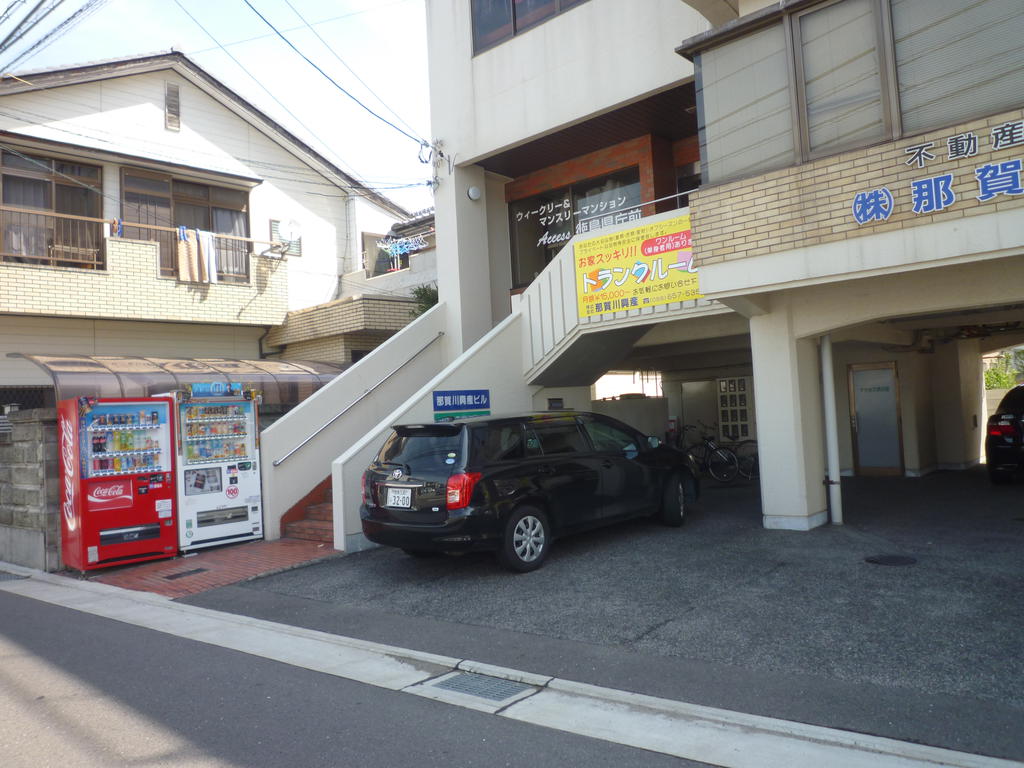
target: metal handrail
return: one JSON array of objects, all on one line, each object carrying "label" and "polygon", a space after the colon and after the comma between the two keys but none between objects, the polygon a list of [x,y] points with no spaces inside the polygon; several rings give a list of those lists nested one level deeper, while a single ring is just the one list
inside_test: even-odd
[{"label": "metal handrail", "polygon": [[280,465],[297,452],[350,410],[376,389],[411,362],[441,337],[445,335],[443,331],[439,331],[437,335],[399,366],[362,393],[359,397],[306,438],[298,445],[282,457],[272,462],[272,466],[276,467]]}]

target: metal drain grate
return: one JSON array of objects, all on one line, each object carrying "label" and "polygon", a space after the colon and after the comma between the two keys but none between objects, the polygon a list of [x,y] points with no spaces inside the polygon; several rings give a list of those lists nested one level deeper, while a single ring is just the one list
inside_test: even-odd
[{"label": "metal drain grate", "polygon": [[901,555],[877,555],[864,558],[866,563],[890,566],[903,566],[916,564],[917,560],[913,557]]},{"label": "metal drain grate", "polygon": [[464,672],[434,683],[435,687],[441,688],[498,702],[511,698],[525,691],[530,690],[531,686],[519,682],[472,673]]},{"label": "metal drain grate", "polygon": [[188,576],[199,574],[207,571],[209,569],[203,568],[198,568],[190,570],[175,573],[164,576],[165,580],[174,580]]},{"label": "metal drain grate", "polygon": [[5,581],[25,579],[29,577],[0,571],[0,581]]}]

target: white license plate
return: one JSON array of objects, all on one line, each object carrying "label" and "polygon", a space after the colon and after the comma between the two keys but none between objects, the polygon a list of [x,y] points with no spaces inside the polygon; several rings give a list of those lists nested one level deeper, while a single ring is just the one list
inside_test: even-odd
[{"label": "white license plate", "polygon": [[387,490],[387,501],[386,505],[390,507],[398,507],[407,508],[411,507],[411,489],[407,488],[397,488],[389,487]]}]

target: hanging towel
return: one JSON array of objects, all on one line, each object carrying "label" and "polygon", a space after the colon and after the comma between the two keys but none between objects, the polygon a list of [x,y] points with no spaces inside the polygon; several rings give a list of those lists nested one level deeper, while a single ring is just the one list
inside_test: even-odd
[{"label": "hanging towel", "polygon": [[184,282],[198,282],[202,281],[199,269],[198,248],[195,232],[179,225],[178,230],[177,255],[178,279]]},{"label": "hanging towel", "polygon": [[205,270],[206,280],[211,283],[218,283],[218,278],[217,273],[218,269],[217,256],[213,233],[205,231],[196,230],[196,234],[199,248],[199,259],[202,266]]}]

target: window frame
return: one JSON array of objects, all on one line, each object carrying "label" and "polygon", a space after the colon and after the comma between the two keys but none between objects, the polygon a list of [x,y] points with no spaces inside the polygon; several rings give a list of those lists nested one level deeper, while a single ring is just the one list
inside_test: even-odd
[{"label": "window frame", "polygon": [[511,19],[507,33],[482,45],[478,45],[476,30],[477,7],[475,0],[470,0],[470,27],[473,56],[477,55],[500,45],[517,36],[533,29],[570,10],[583,4],[589,0],[550,0],[555,6],[554,12],[549,15],[521,25],[517,21],[515,0],[508,0]]},{"label": "window frame", "polygon": [[[171,227],[178,227],[176,210],[179,204],[207,208],[210,222],[208,231],[213,232],[214,209],[236,211],[244,215],[246,238],[251,238],[250,196],[251,190],[217,184],[203,179],[186,178],[155,170],[128,166],[122,166],[121,171],[121,217],[125,217],[126,192],[132,191],[166,199],[169,204]],[[149,230],[148,236],[139,239],[157,242],[159,246],[157,269],[157,277],[164,279],[177,279],[176,254],[173,250],[173,234],[158,230]],[[252,242],[246,242],[245,275],[218,270],[218,282],[237,285],[250,285],[252,278],[251,259],[253,252]],[[128,176],[168,183],[168,191],[166,195],[135,189],[129,189]],[[244,195],[244,204],[240,207],[222,202],[214,203],[214,188]],[[205,200],[185,193],[176,195],[177,184],[185,184],[206,187],[207,195]],[[145,222],[125,222],[127,226]],[[165,265],[164,252],[165,246],[168,252]],[[145,226],[132,229],[146,230]]]},{"label": "window frame", "polygon": [[[34,255],[0,254],[0,262],[28,263],[43,266],[105,271],[107,266],[105,249],[102,245],[103,233],[100,222],[80,221],[81,217],[88,219],[101,219],[103,215],[103,167],[75,158],[71,159],[19,148],[17,152],[5,149],[0,154],[0,205],[7,205],[2,202],[6,176],[48,184],[48,199],[46,207],[37,209],[49,223],[43,227],[49,234],[50,240],[46,254]],[[54,256],[53,249],[62,245],[55,234],[62,226],[59,222],[61,217],[79,217],[78,224],[99,230],[97,237],[100,243],[93,261],[80,264],[73,263],[71,259],[59,259]],[[63,188],[78,189],[85,188],[94,195],[91,200],[94,216],[58,210],[58,190]],[[61,163],[95,169],[95,178],[57,171],[56,166]],[[32,167],[4,164],[3,157],[7,155],[20,159],[20,153],[30,158]],[[45,162],[49,165],[45,168],[36,167],[32,161]],[[22,208],[12,204],[11,208]],[[65,225],[70,221],[64,218]]]},{"label": "window frame", "polygon": [[[819,2],[804,2],[789,10],[782,10],[742,33],[741,37],[772,26],[781,25],[785,40],[791,121],[795,129],[793,133],[794,166],[856,149],[905,138],[902,124],[891,7],[890,0],[870,0],[870,6],[874,15],[874,33],[879,62],[878,86],[882,112],[883,129],[877,138],[864,143],[854,141],[839,147],[833,146],[812,151],[810,145],[805,86],[805,74],[799,26],[802,17],[839,3],[844,0],[823,0]],[[724,178],[708,178],[707,157],[701,157],[701,170],[704,182],[712,185],[732,182],[788,167],[787,165]],[[720,44],[736,41],[737,36],[721,39]],[[702,77],[698,66],[696,77]],[[703,56],[706,50],[700,52],[696,58]]]},{"label": "window frame", "polygon": [[810,127],[807,110],[806,79],[800,23],[802,18],[839,4],[844,0],[827,0],[786,14],[784,24],[791,89],[790,98],[798,129],[794,131],[795,153],[800,162],[807,162],[875,143],[898,139],[899,109],[897,103],[894,111],[893,96],[898,97],[893,48],[891,14],[888,0],[868,0],[874,19],[873,31],[876,49],[878,53],[878,90],[881,107],[882,130],[877,138],[865,144],[855,141],[839,146],[831,146],[814,151],[810,146]]}]

